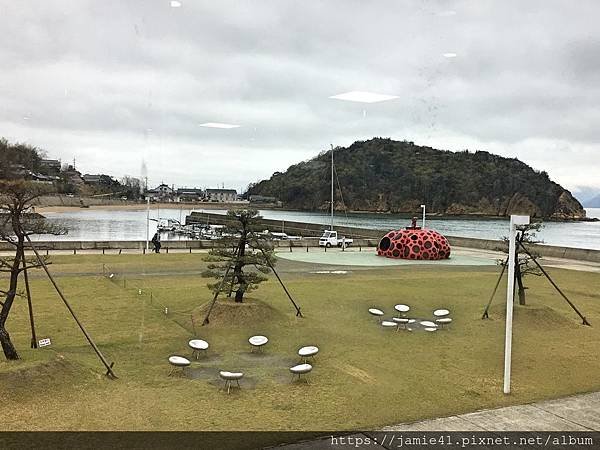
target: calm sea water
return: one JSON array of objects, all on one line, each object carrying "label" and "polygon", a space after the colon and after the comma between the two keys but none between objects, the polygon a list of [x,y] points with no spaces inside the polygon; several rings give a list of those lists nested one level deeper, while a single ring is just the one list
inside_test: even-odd
[{"label": "calm sea water", "polygon": [[[103,241],[114,240],[144,240],[146,236],[146,210],[90,210],[83,209],[74,211],[49,213],[44,214],[49,220],[63,222],[70,231],[66,236],[38,236],[37,240],[99,240]],[[545,244],[592,249],[600,249],[600,222],[581,222],[569,223],[547,222],[538,236]],[[499,239],[507,234],[508,220],[454,219],[427,219],[427,226],[447,235],[491,239]],[[385,214],[342,214],[335,217],[335,224],[377,229],[397,229],[408,225],[409,220],[398,216]],[[312,223],[330,224],[329,215],[323,213],[271,210],[260,210],[263,217],[282,221],[282,227],[285,231],[285,221],[296,221]],[[154,219],[161,218],[170,218],[185,221],[185,217],[192,210],[186,209],[151,210],[150,217]],[[587,216],[600,218],[600,208],[587,208]],[[157,223],[150,220],[150,237],[155,233]],[[226,211],[208,210],[208,214],[222,214]],[[166,235],[163,239],[178,239],[178,237]]]}]

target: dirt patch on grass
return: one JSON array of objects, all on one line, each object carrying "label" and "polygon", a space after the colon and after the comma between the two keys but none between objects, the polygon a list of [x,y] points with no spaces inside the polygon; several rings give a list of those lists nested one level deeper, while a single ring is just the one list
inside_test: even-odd
[{"label": "dirt patch on grass", "polygon": [[376,379],[372,376],[366,372],[352,365],[345,363],[340,363],[335,366],[342,371],[366,384],[376,384]]},{"label": "dirt patch on grass", "polygon": [[[270,305],[262,301],[256,299],[248,298],[242,303],[237,303],[232,299],[227,299],[217,300],[210,314],[208,326],[213,327],[244,325],[253,325],[258,323],[278,321],[284,319],[284,315]],[[210,303],[199,306],[193,311],[194,323],[202,323],[210,307]]]},{"label": "dirt patch on grass", "polygon": [[14,366],[0,373],[0,385],[11,386],[11,389],[28,388],[35,384],[49,384],[56,383],[61,384],[68,380],[73,380],[80,379],[83,369],[77,365],[72,363],[61,356],[57,356],[54,360],[32,364],[28,362],[20,368],[17,361]]},{"label": "dirt patch on grass", "polygon": [[529,326],[533,327],[537,327],[545,329],[568,328],[572,328],[579,322],[580,324],[579,318],[573,310],[572,314],[559,311],[547,306],[515,306],[515,316],[520,320],[526,321]]}]

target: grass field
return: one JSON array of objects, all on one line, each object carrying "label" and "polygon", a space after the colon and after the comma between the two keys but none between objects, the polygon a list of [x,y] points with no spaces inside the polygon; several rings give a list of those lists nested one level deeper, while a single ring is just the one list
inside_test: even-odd
[{"label": "grass field", "polygon": [[[38,338],[51,337],[53,346],[36,350],[29,349],[30,334],[25,299],[19,300],[7,327],[23,360],[9,363],[0,360],[0,412],[3,430],[330,430],[369,429],[396,423],[600,390],[600,274],[551,269],[552,276],[595,326],[585,327],[544,278],[528,278],[529,306],[516,308],[513,350],[513,394],[502,395],[505,283],[500,290],[488,320],[479,319],[498,275],[497,267],[394,266],[371,269],[350,267],[347,274],[314,274],[316,265],[280,260],[280,274],[306,317],[299,319],[274,277],[251,294],[251,303],[264,306],[245,306],[234,319],[222,306],[209,326],[200,327],[203,306],[212,298],[204,279],[197,276],[204,266],[203,255],[172,254],[168,255],[97,255],[53,257],[51,269],[77,313],[109,361],[114,361],[118,380],[106,380],[102,366],[49,283],[40,273],[31,279]],[[434,308],[450,308],[454,322],[450,329],[437,332],[398,332],[380,327],[366,310],[373,305],[391,313],[396,302],[412,305],[412,316],[428,318]],[[208,357],[193,364],[187,375],[168,377],[167,357],[172,354],[190,355],[186,342],[195,334],[211,344]],[[308,384],[290,382],[289,366],[298,361],[296,349],[313,343],[321,348]],[[219,369],[245,371],[242,389],[224,393],[217,375]],[[263,333],[271,339],[263,355],[250,354],[247,337]],[[112,280],[102,276],[103,263],[115,275]]]}]

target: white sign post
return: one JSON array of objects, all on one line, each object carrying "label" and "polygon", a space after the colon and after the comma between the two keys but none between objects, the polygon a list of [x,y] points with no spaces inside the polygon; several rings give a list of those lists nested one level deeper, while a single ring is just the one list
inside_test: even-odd
[{"label": "white sign post", "polygon": [[422,227],[424,230],[425,226],[425,214],[426,206],[425,204],[421,204],[420,206],[422,209]]},{"label": "white sign post", "polygon": [[512,336],[513,307],[514,295],[514,288],[516,245],[516,236],[517,226],[522,225],[526,225],[530,223],[530,216],[511,215],[510,221],[509,242],[508,273],[507,293],[506,314],[505,354],[504,377],[504,394],[510,394],[511,372]]}]

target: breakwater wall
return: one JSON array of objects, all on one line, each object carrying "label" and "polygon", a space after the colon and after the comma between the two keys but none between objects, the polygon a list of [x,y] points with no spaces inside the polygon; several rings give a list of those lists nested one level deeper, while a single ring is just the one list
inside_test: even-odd
[{"label": "breakwater wall", "polygon": [[[138,252],[142,253],[145,251],[146,241],[34,241],[34,245],[40,252],[49,254],[53,252],[76,254],[80,251],[86,252],[103,253]],[[528,249],[537,251],[542,257],[553,257],[581,261],[600,262],[600,251],[556,246],[530,245]],[[168,252],[172,250],[176,252],[190,252],[204,250],[213,248],[218,241],[212,240],[178,240],[170,241],[162,240],[162,252]],[[455,237],[449,237],[450,244],[455,247],[459,247],[495,251],[501,251],[505,243],[501,241]],[[290,248],[291,252],[297,249],[318,247],[318,239],[314,237],[306,237],[298,240],[289,240],[273,241],[274,246],[280,249]],[[355,238],[352,247],[356,248],[367,247],[375,247],[380,239]],[[0,241],[0,251],[9,252],[13,251],[14,247],[8,243]],[[150,252],[153,247],[150,243]]]},{"label": "breakwater wall", "polygon": [[[290,235],[303,236],[298,240],[292,240],[272,241],[275,246],[281,248],[309,248],[318,246],[318,238],[326,226],[321,224],[265,219],[260,222],[261,228],[267,229],[273,232],[284,232]],[[145,251],[146,241],[61,241],[39,241],[35,242],[36,247],[44,252],[66,252],[89,251],[114,253],[124,251]],[[542,256],[568,259],[581,261],[600,262],[600,250],[583,249],[567,247],[542,245],[529,245],[530,250],[534,250]],[[338,226],[334,228],[342,235],[354,239],[353,247],[375,247],[380,239],[388,230],[383,230]],[[507,246],[503,241],[451,236],[446,236],[452,246],[493,251],[502,251]],[[217,241],[213,240],[176,240],[170,241],[162,240],[162,249],[166,252],[172,250],[180,252],[214,248]],[[186,217],[186,223],[217,224],[225,225],[229,222],[227,217],[221,214],[201,213],[195,212]],[[11,251],[15,248],[8,243],[0,241],[0,251]]]},{"label": "breakwater wall", "polygon": [[[33,241],[35,248],[42,252],[63,252],[77,253],[77,251],[105,251],[111,253],[119,252],[123,250],[145,252],[146,241]],[[218,245],[218,240],[162,240],[161,252],[168,252],[169,250],[182,251],[190,251],[195,250],[210,249]],[[307,238],[303,239],[290,241],[285,240],[273,241],[274,246],[280,248],[297,248],[318,247],[318,239],[314,238]],[[374,239],[356,239],[353,244],[354,247],[375,247],[379,241]],[[13,246],[7,242],[0,241],[0,251],[8,251],[15,250]],[[153,246],[150,242],[149,247],[151,252]]]},{"label": "breakwater wall", "polygon": [[34,200],[32,204],[39,207],[50,207],[59,206],[72,207],[91,206],[102,206],[125,205],[132,203],[125,200],[111,198],[93,197],[71,197],[64,195],[52,195],[50,196],[42,196]]},{"label": "breakwater wall", "polygon": [[[594,262],[600,262],[600,250],[584,249],[568,247],[544,245],[528,245],[529,250],[536,252],[542,256]],[[261,219],[260,226],[273,232],[284,232],[288,234],[314,238],[320,236],[327,225],[311,223],[265,219]],[[503,251],[507,246],[503,241],[453,236],[446,236],[452,246],[494,251]],[[376,245],[381,237],[386,234],[389,230],[348,227],[335,225],[338,234],[355,239],[355,243],[363,241]],[[215,224],[227,225],[230,221],[226,216],[217,214],[193,212],[186,219],[186,223]]]}]

